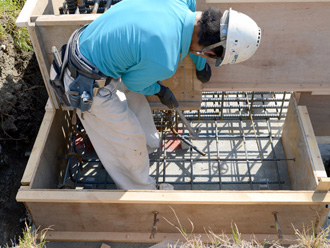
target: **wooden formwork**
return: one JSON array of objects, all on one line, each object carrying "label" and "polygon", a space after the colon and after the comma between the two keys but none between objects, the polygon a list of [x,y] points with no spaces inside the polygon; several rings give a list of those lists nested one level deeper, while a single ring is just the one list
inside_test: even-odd
[{"label": "wooden formwork", "polygon": [[[175,224],[176,220],[171,208],[175,211],[183,226],[189,230],[189,218],[195,225],[194,233],[200,233],[203,239],[207,239],[204,228],[209,229],[216,233],[231,233],[231,224],[236,223],[244,238],[253,234],[260,240],[275,240],[279,238],[287,242],[295,240],[293,227],[300,228],[313,224],[317,231],[321,228],[329,211],[327,207],[330,202],[330,181],[326,174],[313,130],[318,124],[309,118],[308,110],[313,108],[302,106],[305,95],[297,95],[291,99],[283,131],[282,140],[286,157],[294,160],[287,163],[292,187],[290,191],[202,191],[86,190],[56,189],[64,173],[65,165],[56,158],[64,156],[69,149],[69,141],[72,130],[69,110],[61,108],[52,90],[48,85],[48,71],[51,59],[50,47],[54,45],[59,48],[76,28],[92,21],[100,15],[58,15],[58,8],[63,1],[28,0],[17,22],[21,25],[27,26],[50,98],[50,104],[47,109],[22,180],[22,185],[17,195],[17,200],[24,203],[36,225],[45,228],[52,226],[53,231],[48,232],[47,240],[110,241],[123,241],[156,242],[167,239],[177,239],[181,238],[177,230],[167,223],[164,218]],[[210,83],[202,85],[196,81],[193,65],[189,59],[185,60],[177,74],[168,81],[176,87],[175,94],[180,96],[180,103],[189,108],[200,101],[201,90],[231,90],[268,91],[279,90],[296,91],[330,92],[329,72],[327,66],[330,61],[330,43],[326,41],[330,34],[324,23],[329,23],[330,2],[296,1],[279,1],[275,2],[246,0],[208,1],[198,0],[198,9],[203,9],[208,6],[215,6],[224,9],[230,7],[248,14],[261,26],[263,34],[261,45],[255,56],[245,63],[213,69],[213,77]],[[153,236],[151,232],[155,222],[155,212],[157,233]],[[317,118],[317,113],[313,111],[313,118]]]},{"label": "wooden formwork", "polygon": [[[124,241],[157,242],[164,239],[181,238],[177,230],[167,223],[164,219],[177,223],[172,208],[180,218],[182,225],[189,228],[189,218],[195,225],[194,233],[204,234],[204,228],[209,228],[216,232],[231,232],[231,224],[235,223],[243,234],[255,234],[258,239],[273,240],[279,238],[276,228],[279,224],[283,242],[293,241],[294,231],[292,225],[296,228],[301,228],[313,224],[317,231],[321,228],[329,212],[327,206],[330,202],[330,181],[326,174],[309,117],[305,106],[298,106],[296,100],[292,97],[283,131],[282,141],[287,158],[295,158],[295,162],[290,160],[288,166],[292,189],[287,191],[158,191],[132,190],[128,191],[116,190],[86,190],[56,189],[64,172],[64,165],[59,162],[58,157],[63,157],[69,148],[68,142],[71,130],[69,111],[47,109],[43,122],[22,180],[22,186],[17,195],[17,200],[24,203],[36,225],[45,228],[51,226],[55,230],[48,232],[48,240]],[[151,240],[150,236],[154,223],[154,215],[157,211],[157,234]],[[274,220],[276,212],[278,223]]]},{"label": "wooden formwork", "polygon": [[[194,68],[191,64],[191,60],[187,58],[179,67],[175,76],[166,82],[174,91],[183,108],[197,108],[201,100],[201,91],[279,91],[309,91],[315,94],[330,94],[330,72],[328,68],[330,61],[330,44],[327,40],[330,35],[330,30],[326,27],[330,20],[330,0],[324,0],[320,1],[310,0],[299,1],[295,0],[268,1],[256,0],[197,0],[197,10],[202,10],[212,6],[224,10],[231,7],[252,17],[261,28],[262,32],[261,44],[254,56],[247,61],[236,65],[228,65],[218,68],[212,67],[213,75],[211,81],[202,85],[196,78]],[[77,28],[96,19],[100,14],[74,15],[59,15],[59,7],[63,4],[63,0],[28,0],[18,19],[17,24],[28,28],[44,80],[48,83],[50,62],[52,61],[51,46],[59,47],[66,43],[71,33]],[[60,107],[52,90],[48,89],[51,100],[56,109]],[[215,61],[209,60],[208,62],[213,65]]]}]

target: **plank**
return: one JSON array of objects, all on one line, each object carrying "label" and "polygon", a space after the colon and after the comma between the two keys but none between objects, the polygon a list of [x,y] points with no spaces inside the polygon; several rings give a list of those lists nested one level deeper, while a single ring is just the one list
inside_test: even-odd
[{"label": "plank", "polygon": [[302,92],[299,99],[298,104],[306,106],[311,120],[314,132],[316,136],[330,136],[330,96],[322,95],[313,95],[309,92]]},{"label": "plank", "polygon": [[35,156],[39,157],[31,161],[31,168],[34,168],[32,176],[29,174],[30,188],[34,189],[39,188],[57,188],[60,176],[63,172],[66,166],[66,163],[64,159],[59,159],[59,157],[64,157],[69,148],[70,140],[70,136],[72,129],[70,113],[59,110],[52,113],[51,120],[47,119],[45,123],[46,130],[38,135],[37,139],[42,140],[42,145],[36,144],[37,152]]},{"label": "plank", "polygon": [[37,26],[42,27],[48,26],[49,27],[68,26],[68,27],[72,26],[83,25],[91,22],[101,15],[102,14],[84,14],[80,15],[78,14],[76,15],[41,15],[37,16],[36,23]]},{"label": "plank", "polygon": [[50,64],[48,60],[47,62],[45,51],[43,47],[42,46],[43,44],[41,40],[40,36],[38,32],[35,28],[34,24],[29,24],[27,27],[30,37],[37,59],[46,88],[48,94],[51,100],[52,105],[56,108],[58,109],[60,105],[58,101],[54,91],[51,87],[49,83],[49,74]]},{"label": "plank", "polygon": [[18,27],[27,27],[31,21],[30,17],[36,14],[53,14],[52,7],[49,3],[48,1],[28,0],[27,0],[24,5],[24,6],[15,22]]},{"label": "plank", "polygon": [[330,136],[316,136],[317,143],[320,144],[330,144]]},{"label": "plank", "polygon": [[314,91],[310,94],[313,95],[330,95],[330,91]]},{"label": "plank", "polygon": [[[220,1],[216,3],[207,2],[200,0],[196,2],[198,10],[202,10],[211,6],[224,10],[230,7],[248,15],[256,21],[262,30],[262,35],[260,47],[251,59],[236,65],[226,65],[219,67],[214,67],[214,62],[211,60],[207,60],[211,63],[213,75],[210,82],[202,85],[204,91],[231,91],[235,90],[244,91],[272,90],[285,91],[317,91],[330,92],[330,72],[327,67],[330,62],[330,43],[320,41],[330,36],[330,30],[325,28],[324,23],[330,23],[330,5],[329,1],[324,2],[314,1],[299,1],[299,4],[291,1],[276,1],[271,2],[265,1],[259,4],[235,2],[233,1]],[[326,47],[326,52],[319,51],[318,46],[321,44]],[[309,33],[316,33],[311,40]]]},{"label": "plank", "polygon": [[178,222],[172,210],[173,208],[183,227],[188,233],[192,230],[189,218],[194,225],[194,233],[203,233],[206,227],[215,232],[221,232],[230,233],[234,222],[239,228],[240,232],[245,233],[267,234],[271,233],[276,234],[275,223],[273,212],[277,212],[278,221],[284,234],[295,234],[292,225],[300,229],[304,226],[314,223],[317,230],[324,222],[329,211],[324,204],[289,205],[283,204],[259,204],[261,203],[247,205],[235,204],[186,204],[182,202],[179,204],[172,204],[170,201],[165,204],[154,203],[150,204],[146,203],[124,203],[120,204],[116,203],[92,203],[88,204],[84,203],[25,202],[25,204],[33,216],[34,223],[42,229],[52,225],[53,230],[60,231],[85,232],[134,232],[150,233],[154,224],[154,211],[158,211],[157,233],[177,233],[178,231],[164,219],[166,219],[173,224],[177,224]]},{"label": "plank", "polygon": [[328,192],[330,188],[330,178],[320,178],[318,184],[316,191],[323,191]]},{"label": "plank", "polygon": [[323,177],[327,177],[323,162],[314,133],[313,129],[306,106],[298,106],[298,110],[300,115],[303,127],[304,132],[304,136],[309,149],[308,150],[313,168],[314,174],[315,172],[316,177],[320,178]]},{"label": "plank", "polygon": [[[112,242],[143,242],[154,243],[160,242],[164,240],[172,240],[184,242],[182,235],[178,233],[166,233],[156,234],[154,239],[150,239],[150,233],[132,233],[128,232],[124,233],[120,232],[69,232],[47,231],[45,239],[49,241],[71,241],[94,242],[101,242],[105,241]],[[277,235],[271,234],[254,234],[254,237],[250,234],[241,234],[242,239],[247,240],[251,240],[253,239],[261,242],[266,241],[271,242],[278,239]],[[296,235],[284,235],[283,240],[280,241],[279,244],[293,244],[296,240]],[[196,233],[195,235],[199,237],[202,241],[206,242],[210,242],[209,236],[205,233]],[[232,234],[227,234],[228,238],[233,238]],[[151,247],[158,248],[158,246],[156,245]],[[174,245],[177,243],[176,242],[170,243]],[[169,247],[166,245],[162,246],[163,247]]]},{"label": "plank", "polygon": [[46,103],[45,108],[46,111],[50,110],[51,111],[55,111],[55,109],[51,102],[51,100],[49,97]]},{"label": "plank", "polygon": [[[211,3],[204,0],[197,0],[198,11],[213,6],[223,10],[231,7],[249,15],[258,22],[263,32],[261,45],[256,54],[246,62],[236,65],[223,66],[218,68],[212,67],[213,76],[210,82],[202,85],[204,91],[224,91],[228,90],[251,91],[255,90],[272,91],[301,91],[330,92],[330,84],[328,80],[330,73],[327,66],[330,62],[330,44],[325,42],[330,35],[330,31],[323,24],[330,21],[329,11],[330,7],[329,1],[303,1],[298,4],[293,0],[271,2],[263,1],[237,1],[231,0],[218,3]],[[46,87],[48,83],[48,75],[49,63],[52,59],[50,47],[54,45],[58,48],[67,41],[73,30],[82,25],[92,21],[100,15],[51,15],[57,12],[58,2],[54,0],[52,4],[44,4],[48,1],[42,0],[37,5],[30,15],[34,14],[36,27],[31,27],[36,34],[40,49],[35,49]],[[27,10],[22,15],[23,20],[29,14],[28,5],[36,5],[34,0],[29,0],[26,5]],[[47,89],[57,109],[59,107],[52,89]],[[182,98],[182,89],[178,88],[174,92]],[[186,69],[188,75],[193,74],[195,69]],[[324,41],[322,45],[323,49],[318,49],[320,41]],[[181,88],[185,83],[181,77],[180,82]],[[195,97],[191,101],[199,98],[199,92]],[[214,65],[214,61],[209,60],[210,65]],[[313,39],[310,39],[310,33],[314,34]],[[55,10],[48,10],[54,5]],[[259,2],[263,4],[249,4]],[[190,94],[188,87],[186,94]],[[189,101],[185,97],[183,102]],[[274,23],[275,18],[278,22]]]},{"label": "plank", "polygon": [[50,134],[51,126],[53,122],[55,114],[55,112],[48,109],[47,109],[44,116],[43,120],[39,129],[38,134],[33,147],[21,181],[21,185],[25,186],[29,186],[31,181],[35,174],[37,168],[40,162],[40,159],[44,150],[45,145],[47,138]]},{"label": "plank", "polygon": [[20,189],[17,195],[17,201],[22,202],[49,203],[123,203],[136,204],[141,203],[146,204],[151,203],[166,204],[187,204],[191,205],[198,204],[207,205],[224,204],[237,204],[242,205],[259,204],[296,205],[294,204],[304,205],[313,204],[317,205],[330,203],[330,194],[316,193],[313,191],[256,191],[183,191],[147,191],[95,190],[53,190],[49,189],[29,190]]},{"label": "plank", "polygon": [[[287,159],[295,158],[295,161],[291,160],[287,162],[288,170],[291,183],[291,188],[294,190],[315,190],[317,185],[317,177],[327,175],[324,169],[320,171],[320,165],[314,163],[319,163],[319,158],[312,156],[320,156],[316,154],[318,150],[317,143],[313,133],[310,129],[312,125],[308,125],[307,130],[307,134],[310,137],[306,137],[306,133],[305,126],[308,121],[306,115],[302,115],[301,111],[299,111],[295,98],[291,97],[285,122],[283,127],[282,138],[281,136],[284,151]],[[316,171],[313,171],[315,167]]]},{"label": "plank", "polygon": [[28,0],[21,11],[17,19],[16,20],[15,24],[19,27],[26,27],[28,24],[31,16],[37,4],[38,0]]}]

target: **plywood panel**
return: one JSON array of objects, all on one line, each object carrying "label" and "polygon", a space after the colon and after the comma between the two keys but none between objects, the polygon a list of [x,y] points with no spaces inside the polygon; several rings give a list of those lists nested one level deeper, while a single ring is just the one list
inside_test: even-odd
[{"label": "plywood panel", "polygon": [[298,104],[306,106],[311,120],[314,132],[316,136],[330,136],[330,96],[320,95],[313,95],[309,92],[302,92],[299,99]]},{"label": "plywood panel", "polygon": [[[327,67],[330,61],[330,43],[326,41],[330,35],[330,31],[324,23],[330,23],[330,2],[308,2],[296,3],[291,1],[285,2],[276,2],[232,1],[217,3],[207,3],[203,0],[197,0],[197,10],[207,9],[210,5],[224,10],[230,7],[247,14],[257,21],[263,32],[260,48],[251,59],[243,63],[235,65],[226,65],[219,68],[213,67],[213,76],[210,82],[202,85],[204,91],[245,90],[265,90],[307,91],[330,92],[330,81],[328,80],[330,73]],[[36,32],[39,36],[41,49],[37,53],[44,53],[40,62],[40,54],[37,58],[41,67],[46,63],[43,71],[44,81],[47,82],[48,61],[52,59],[50,55],[50,49],[53,44],[58,47],[65,43],[74,29],[95,19],[99,15],[69,15],[61,16],[46,15],[36,18]],[[195,105],[195,99],[199,99],[199,93],[191,99],[184,99],[187,106]],[[181,87],[175,90],[181,100],[182,87],[185,83],[183,79],[179,79]],[[42,15],[50,11],[41,10],[36,7],[32,11],[35,16],[37,9]],[[194,74],[194,68],[187,68],[186,75]],[[53,6],[58,7],[58,4],[49,2],[46,7]],[[214,61],[209,60],[210,65],[214,65]],[[35,1],[29,0],[32,4],[36,5]],[[52,98],[56,97],[50,92]]]},{"label": "plywood panel", "polygon": [[65,168],[66,164],[64,159],[59,159],[59,157],[64,157],[69,148],[70,142],[70,136],[72,127],[71,124],[71,118],[70,113],[58,110],[52,115],[50,120],[45,117],[42,124],[47,130],[38,134],[37,142],[35,143],[34,148],[37,152],[36,155],[31,156],[29,163],[31,163],[30,169],[24,173],[24,180],[25,184],[29,184],[30,188],[36,189],[41,188],[57,188],[61,174]]},{"label": "plywood panel", "polygon": [[55,113],[56,112],[49,109],[45,112],[45,114],[42,122],[35,142],[31,152],[31,156],[29,158],[28,163],[25,169],[23,176],[21,180],[21,185],[26,186],[30,185],[30,183],[35,174],[36,170],[45,147],[45,145],[47,138],[50,134],[51,127],[54,119]]},{"label": "plywood panel", "polygon": [[330,91],[330,72],[327,67],[330,63],[330,43],[326,41],[326,37],[330,37],[330,30],[325,23],[330,23],[330,2],[306,2],[294,3],[290,2],[272,3],[258,1],[258,3],[246,3],[231,1],[221,1],[221,3],[206,3],[202,0],[197,0],[197,9],[202,10],[210,6],[217,7],[224,11],[230,7],[251,16],[258,24],[262,31],[261,45],[255,54],[252,58],[240,64],[234,65],[227,65],[217,68],[212,66],[213,72],[213,76],[210,82],[202,85],[204,90],[276,90],[299,91]]},{"label": "plywood panel", "polygon": [[[180,245],[177,241],[185,242],[185,238],[179,233],[156,233],[154,237],[150,239],[150,232],[146,233],[120,232],[65,232],[47,231],[45,239],[49,241],[77,241],[84,242],[82,241],[95,242],[103,242],[107,241],[116,242],[146,242],[150,243],[157,242],[163,242],[150,247],[151,248],[169,248],[168,243],[175,247],[174,245]],[[271,243],[279,237],[275,234],[241,234],[241,239],[247,241],[251,240],[258,241],[261,243],[268,241]],[[296,235],[283,235],[283,239],[278,242],[280,244],[293,244],[296,239]],[[199,237],[204,243],[210,242],[210,236],[206,232],[202,233],[195,233],[191,234],[191,237]],[[226,234],[230,238],[235,238],[230,234]]]},{"label": "plywood panel", "polygon": [[317,142],[314,134],[312,130],[311,125],[306,108],[298,107],[298,106],[294,97],[292,97],[289,106],[282,134],[282,139],[283,147],[285,152],[286,158],[295,158],[295,161],[287,161],[288,168],[292,189],[297,190],[303,190],[307,189],[315,191],[319,177],[327,177],[319,151],[317,146]]},{"label": "plywood panel", "polygon": [[35,53],[40,69],[46,88],[48,94],[50,99],[53,106],[58,109],[60,106],[60,104],[56,96],[54,91],[51,87],[49,83],[49,72],[50,64],[48,60],[44,49],[42,40],[38,31],[39,30],[35,28],[34,24],[29,24],[27,27],[29,34]]},{"label": "plywood panel", "polygon": [[261,204],[249,205],[210,205],[198,204],[190,205],[182,204],[174,205],[170,203],[166,204],[101,204],[97,203],[93,204],[79,203],[25,203],[33,214],[33,219],[36,225],[45,228],[52,224],[52,228],[56,231],[91,232],[151,232],[154,221],[154,211],[159,211],[158,217],[157,229],[158,233],[174,233],[178,231],[164,220],[165,218],[174,224],[178,223],[170,207],[171,206],[175,211],[180,220],[183,227],[188,233],[191,228],[189,218],[194,224],[194,233],[203,233],[205,228],[209,228],[218,233],[224,232],[231,233],[231,227],[232,223],[236,223],[242,233],[256,233],[264,234],[271,233],[276,234],[275,223],[273,213],[275,210],[278,214],[278,220],[280,224],[282,232],[286,234],[294,234],[292,224],[299,229],[312,223],[318,223],[323,222],[328,211],[325,206],[295,205],[265,205]]}]

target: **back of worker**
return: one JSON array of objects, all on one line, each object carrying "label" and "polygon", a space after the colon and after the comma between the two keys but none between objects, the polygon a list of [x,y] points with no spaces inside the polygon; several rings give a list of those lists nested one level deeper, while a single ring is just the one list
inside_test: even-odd
[{"label": "back of worker", "polygon": [[[149,105],[144,95],[157,94],[163,104],[169,107],[177,106],[174,94],[166,87],[159,85],[157,81],[169,78],[174,74],[178,65],[188,53],[194,28],[196,17],[195,9],[196,5],[195,0],[124,0],[115,5],[86,27],[82,29],[78,42],[78,46],[70,45],[72,52],[79,55],[80,63],[87,63],[86,67],[93,65],[104,74],[113,78],[111,82],[104,87],[100,87],[95,95],[90,110],[82,112],[78,107],[77,113],[104,167],[110,175],[119,189],[156,189],[155,181],[149,175],[149,161],[148,152],[153,150],[159,146],[159,135],[155,127]],[[75,77],[71,66],[64,72],[64,81],[66,92],[72,92],[72,85],[76,84],[79,88],[79,77]],[[195,55],[191,55],[197,69],[203,69],[206,63],[206,59]],[[76,44],[73,40],[68,44]]]},{"label": "back of worker", "polygon": [[56,80],[61,80],[63,74],[66,93],[71,105],[76,108],[79,117],[104,167],[110,175],[119,189],[156,189],[155,181],[149,175],[149,160],[148,153],[159,146],[159,135],[155,127],[149,105],[144,95],[157,95],[162,103],[170,109],[178,107],[178,103],[173,92],[158,81],[169,78],[175,73],[178,65],[188,53],[195,64],[197,77],[203,84],[211,79],[211,69],[206,61],[206,57],[216,59],[216,65],[232,64],[244,61],[253,55],[260,43],[261,31],[254,21],[247,16],[231,9],[223,15],[220,10],[210,8],[203,12],[193,12],[197,9],[195,0],[123,0],[115,5],[90,24],[75,31],[69,39],[63,64],[68,60],[67,67],[63,66]]},{"label": "back of worker", "polygon": [[[147,95],[152,95],[158,93],[160,88],[156,81],[167,79],[174,75],[180,59],[180,54],[182,59],[187,55],[189,48],[193,31],[196,14],[196,2],[193,0],[124,0],[115,5],[109,10],[94,21],[84,30],[79,39],[79,47],[82,54],[104,74],[116,78],[120,77],[129,90]],[[192,58],[196,65],[196,70],[203,70],[207,59],[201,57],[192,55]]]}]

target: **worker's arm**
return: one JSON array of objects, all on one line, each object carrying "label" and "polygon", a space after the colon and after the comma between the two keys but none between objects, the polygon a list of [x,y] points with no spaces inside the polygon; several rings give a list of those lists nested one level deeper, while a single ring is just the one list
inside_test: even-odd
[{"label": "worker's arm", "polygon": [[211,68],[207,62],[206,63],[206,58],[193,54],[189,53],[190,58],[192,59],[195,65],[196,69],[196,75],[199,80],[203,83],[205,83],[209,81],[211,77],[212,73]]},{"label": "worker's arm", "polygon": [[160,83],[162,82],[158,82],[158,83],[160,86],[160,91],[156,94],[159,98],[162,104],[166,105],[169,109],[177,108],[179,105],[173,93],[169,88],[164,86],[164,85]]}]

